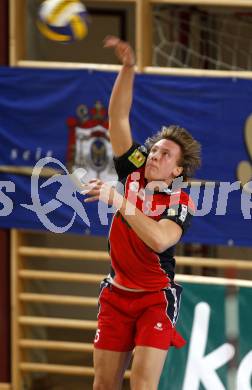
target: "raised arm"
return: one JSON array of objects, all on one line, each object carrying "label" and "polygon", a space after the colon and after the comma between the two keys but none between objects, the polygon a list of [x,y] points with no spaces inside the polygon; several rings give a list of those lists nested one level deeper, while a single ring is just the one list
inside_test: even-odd
[{"label": "raised arm", "polygon": [[133,51],[130,45],[127,42],[121,41],[118,37],[110,36],[104,39],[104,47],[113,48],[117,57],[123,65],[117,77],[111,93],[109,108],[109,130],[111,142],[114,154],[118,157],[122,155],[131,147],[133,142],[132,139],[129,117],[133,95],[134,69],[135,60]]}]

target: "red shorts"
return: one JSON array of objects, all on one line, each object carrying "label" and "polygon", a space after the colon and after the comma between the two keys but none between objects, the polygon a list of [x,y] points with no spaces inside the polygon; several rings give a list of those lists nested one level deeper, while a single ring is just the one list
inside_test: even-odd
[{"label": "red shorts", "polygon": [[171,346],[178,348],[183,347],[186,343],[180,334],[176,331],[175,326],[179,311],[180,297],[182,290],[181,286],[174,284],[170,287],[157,292],[133,292],[120,289],[112,285],[105,280],[101,284],[101,289],[99,297],[98,328],[95,335],[94,344],[96,348],[122,352],[131,351],[136,346],[148,346],[166,350]]}]

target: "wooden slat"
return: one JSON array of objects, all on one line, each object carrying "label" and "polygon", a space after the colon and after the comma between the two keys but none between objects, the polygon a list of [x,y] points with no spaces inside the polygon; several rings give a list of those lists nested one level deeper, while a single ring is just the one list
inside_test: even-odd
[{"label": "wooden slat", "polygon": [[176,277],[176,282],[189,283],[201,284],[212,285],[233,286],[238,287],[247,287],[252,288],[252,281],[248,280],[235,279],[231,279],[218,277],[212,277],[193,275],[187,275],[177,274]]},{"label": "wooden slat", "polygon": [[70,305],[91,306],[97,306],[98,300],[97,298],[91,297],[72,296],[64,295],[54,295],[44,294],[26,293],[22,293],[20,294],[19,295],[19,299],[24,302],[34,302],[56,304]]},{"label": "wooden slat", "polygon": [[48,168],[36,169],[34,167],[24,166],[1,165],[0,165],[0,172],[16,174],[21,175],[29,176],[34,175],[32,176],[50,177],[53,175],[58,175],[64,173],[64,171],[62,170],[57,170],[52,168]]},{"label": "wooden slat", "polygon": [[[94,370],[92,367],[74,366],[62,365],[50,364],[34,363],[22,362],[21,361],[20,366],[21,371],[28,372],[41,372],[54,373],[66,375],[92,376],[94,376]],[[130,374],[130,372],[128,369],[125,373],[125,378],[129,378]]]},{"label": "wooden slat", "polygon": [[80,282],[93,283],[97,283],[101,282],[104,277],[104,275],[96,274],[84,274],[69,272],[48,271],[26,270],[21,270],[18,272],[18,276],[23,279],[44,280],[59,281]]},{"label": "wooden slat", "polygon": [[[137,67],[136,65],[136,72],[140,72],[140,69],[142,73],[151,74],[163,75],[197,77],[219,77],[242,78],[252,78],[252,71],[234,71],[232,70],[228,71],[224,70],[204,69],[185,68],[159,67],[146,66],[141,68]],[[86,64],[79,64],[75,63],[67,65],[67,63],[60,62],[60,63],[47,62],[35,61],[19,61],[19,66],[30,67],[34,68],[39,67],[50,68],[89,69],[105,71],[111,72],[112,71],[118,72],[120,70],[120,66],[116,65]],[[158,4],[161,1],[157,0]]]},{"label": "wooden slat", "polygon": [[[243,287],[252,287],[252,281],[248,280],[234,279],[223,278],[217,277],[212,277],[193,275],[176,274],[176,280],[182,282],[203,284],[222,285],[238,286]],[[103,276],[99,274],[99,277],[94,277],[90,282],[94,283],[98,283],[102,280]],[[29,278],[29,274],[30,272],[34,273],[39,271],[21,271],[23,272],[27,272],[27,278]],[[59,280],[55,278],[51,280]],[[38,274],[37,279],[39,279],[39,275]],[[59,279],[62,280],[66,280],[64,279]],[[86,282],[89,280],[85,280]]]},{"label": "wooden slat", "polygon": [[148,0],[151,2],[149,3],[168,4],[187,5],[191,5],[212,6],[219,6],[224,7],[222,6],[233,7],[244,7],[251,8],[251,1],[249,0]]},{"label": "wooden slat", "polygon": [[91,376],[95,375],[94,374],[94,370],[92,367],[74,366],[69,365],[47,364],[39,363],[25,362],[21,362],[19,367],[21,371],[28,372],[44,372],[57,374],[70,375]]},{"label": "wooden slat", "polygon": [[[63,259],[61,258],[84,260],[109,260],[109,256],[107,252],[103,251],[96,251],[74,250],[64,250],[56,248],[25,247],[24,246],[19,248],[19,254],[34,257],[50,257],[54,259]],[[232,259],[232,260],[213,258],[205,258],[193,257],[177,256],[176,261],[178,265],[185,265],[218,268],[230,268],[228,267],[245,270],[243,269],[252,270],[252,262],[248,260],[244,260]]]},{"label": "wooden slat", "polygon": [[107,261],[111,258],[108,253],[104,251],[75,250],[68,249],[52,248],[36,247],[20,246],[18,252],[19,254],[28,257],[35,257],[33,258],[40,257],[53,258],[53,262],[57,259],[61,259],[80,260],[95,260],[99,261],[102,260]]},{"label": "wooden slat", "polygon": [[[224,285],[246,287],[252,287],[252,281],[248,280],[237,279],[233,279],[217,277],[210,277],[204,276],[194,275],[176,274],[176,280],[178,281],[190,283],[206,284],[217,285]],[[101,274],[99,278],[97,278],[96,282],[99,283],[102,278]],[[96,281],[92,280],[92,283]]]},{"label": "wooden slat", "polygon": [[81,69],[85,70],[86,69],[96,71],[100,71],[117,72],[120,70],[121,66],[122,65],[101,64],[87,63],[76,63],[66,62],[44,61],[35,61],[25,60],[21,60],[19,61],[18,62],[18,66],[21,67],[41,68],[64,69]]},{"label": "wooden slat", "polygon": [[234,71],[216,70],[204,69],[182,68],[160,67],[145,67],[142,71],[147,74],[168,75],[172,76],[205,77],[217,77],[240,78],[247,78],[252,79],[252,71]]},{"label": "wooden slat", "polygon": [[70,351],[91,352],[93,351],[93,344],[89,343],[82,343],[74,342],[60,341],[48,340],[28,339],[22,339],[19,341],[19,345],[21,348],[30,349],[38,349],[55,350]]},{"label": "wooden slat", "polygon": [[18,389],[21,381],[21,377],[20,372],[18,369],[19,361],[25,357],[21,356],[21,352],[18,347],[18,342],[22,335],[22,331],[18,325],[18,318],[21,314],[21,306],[17,296],[22,289],[22,285],[17,272],[20,265],[20,257],[18,253],[18,249],[21,244],[22,246],[23,236],[17,229],[12,229],[11,234],[11,299],[11,362],[11,382],[14,389]]},{"label": "wooden slat", "polygon": [[11,384],[7,383],[0,383],[0,390],[11,390],[12,389]]},{"label": "wooden slat", "polygon": [[97,321],[84,320],[70,319],[61,318],[41,317],[25,316],[21,316],[18,318],[18,322],[20,325],[31,326],[42,326],[61,328],[83,329],[95,330],[97,327]]},{"label": "wooden slat", "polygon": [[233,268],[241,270],[252,270],[252,261],[248,260],[232,260],[213,258],[209,258],[189,257],[179,256],[175,258],[178,265],[192,266],[199,267],[205,267],[222,269]]}]

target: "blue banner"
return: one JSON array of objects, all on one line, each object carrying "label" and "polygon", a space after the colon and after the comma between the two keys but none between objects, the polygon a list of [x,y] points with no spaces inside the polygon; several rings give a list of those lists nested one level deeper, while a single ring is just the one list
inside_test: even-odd
[{"label": "blue banner", "polygon": [[[111,208],[100,210],[101,218],[98,214],[97,205],[83,205],[83,197],[72,185],[66,175],[67,169],[70,173],[77,170],[77,183],[83,173],[83,168],[87,173],[85,179],[96,177],[106,180],[115,180],[111,146],[108,136],[107,110],[110,96],[116,73],[76,70],[52,70],[13,68],[0,68],[0,226],[35,229],[47,229],[61,233],[65,231],[99,235],[107,234],[112,213]],[[185,242],[194,242],[211,244],[252,245],[251,224],[251,192],[239,185],[252,180],[252,108],[251,104],[252,80],[227,78],[173,77],[153,75],[137,75],[134,90],[134,100],[131,115],[131,122],[134,139],[142,143],[149,136],[160,129],[162,125],[177,124],[188,129],[202,145],[202,165],[195,178],[215,182],[206,186],[194,186],[189,189],[198,209],[191,228],[183,238]],[[30,174],[36,165],[35,176],[31,178]]]}]

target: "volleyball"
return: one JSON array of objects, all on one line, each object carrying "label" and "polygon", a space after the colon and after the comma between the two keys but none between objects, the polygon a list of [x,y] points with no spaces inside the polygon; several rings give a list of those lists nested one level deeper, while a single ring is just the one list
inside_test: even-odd
[{"label": "volleyball", "polygon": [[88,34],[88,13],[85,6],[78,0],[45,0],[40,6],[38,14],[38,19],[37,24],[42,35],[49,39],[54,41],[66,43],[83,39]]}]

